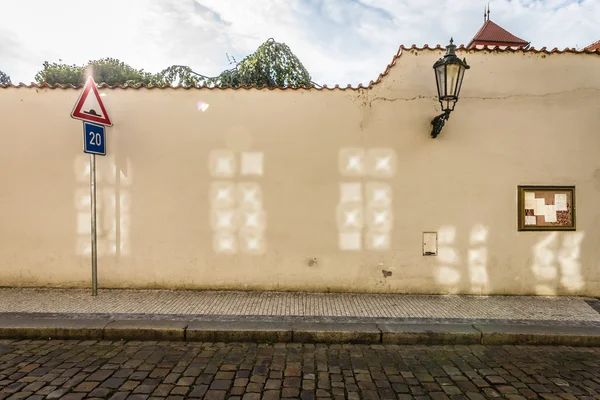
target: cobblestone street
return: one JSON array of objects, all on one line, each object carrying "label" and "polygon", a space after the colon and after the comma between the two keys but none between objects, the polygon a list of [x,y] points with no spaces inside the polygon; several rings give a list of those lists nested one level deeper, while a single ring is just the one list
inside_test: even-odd
[{"label": "cobblestone street", "polygon": [[193,398],[216,399],[342,398],[355,399],[474,399],[495,398],[518,399],[600,399],[600,348],[534,347],[437,346],[268,344],[246,344],[145,342],[3,341],[1,346],[0,367],[0,398],[59,399],[107,398],[116,399],[174,399]]}]

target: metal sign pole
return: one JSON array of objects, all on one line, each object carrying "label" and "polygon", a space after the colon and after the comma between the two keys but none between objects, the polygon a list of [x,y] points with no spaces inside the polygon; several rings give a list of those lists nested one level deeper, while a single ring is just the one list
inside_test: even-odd
[{"label": "metal sign pole", "polygon": [[91,206],[91,243],[92,265],[92,296],[97,296],[97,248],[96,225],[96,177],[95,154],[90,154],[90,184]]},{"label": "metal sign pole", "polygon": [[[92,267],[92,296],[97,296],[97,243],[96,198],[96,177],[95,154],[106,156],[105,126],[112,126],[112,123],[107,113],[95,83],[93,77],[89,76],[71,114],[71,118],[83,120],[83,135],[84,153],[90,153],[90,193],[91,215],[91,245]],[[87,99],[96,99],[90,101]]]}]

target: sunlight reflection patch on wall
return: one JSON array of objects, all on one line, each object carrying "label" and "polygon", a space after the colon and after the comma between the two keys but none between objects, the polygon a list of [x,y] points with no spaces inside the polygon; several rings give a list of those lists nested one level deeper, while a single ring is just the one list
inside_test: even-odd
[{"label": "sunlight reflection patch on wall", "polygon": [[488,232],[488,228],[482,225],[477,225],[472,228],[470,236],[470,243],[472,246],[477,245],[485,244],[487,240]]},{"label": "sunlight reflection patch on wall", "polygon": [[256,175],[260,176],[263,175],[263,154],[259,152],[245,152],[241,154],[241,175]]},{"label": "sunlight reflection patch on wall", "polygon": [[561,276],[560,284],[569,291],[576,291],[582,289],[584,286],[584,282],[581,273],[581,264],[579,259],[580,255],[581,243],[585,235],[584,232],[576,232],[572,233],[565,233],[562,246],[558,253],[557,259],[560,266]]},{"label": "sunlight reflection patch on wall", "polygon": [[386,148],[374,148],[367,151],[366,160],[367,171],[372,177],[380,179],[391,178],[396,174],[397,165],[396,154],[394,150]]},{"label": "sunlight reflection patch on wall", "polygon": [[[240,252],[256,255],[263,254],[266,250],[265,232],[267,224],[267,218],[263,206],[263,198],[262,189],[259,183],[245,181],[237,183],[233,181],[217,180],[211,183],[210,192],[210,216],[211,226],[214,232],[213,241],[213,248],[216,253],[233,254]],[[209,171],[214,178],[235,178],[237,165],[236,153],[230,150],[212,150],[209,155]],[[263,153],[257,152],[240,152],[239,175],[249,175],[262,176],[264,172],[264,158]]]},{"label": "sunlight reflection patch on wall", "polygon": [[340,173],[344,176],[351,177],[360,177],[364,176],[365,172],[364,158],[365,154],[364,149],[358,148],[346,148],[341,150],[338,160]]},{"label": "sunlight reflection patch on wall", "polygon": [[258,183],[254,182],[242,182],[237,184],[237,200],[239,205],[241,209],[246,210],[262,210],[263,198],[262,189]]},{"label": "sunlight reflection patch on wall", "polygon": [[440,266],[438,269],[438,274],[437,278],[438,282],[448,286],[455,285],[460,281],[461,276],[459,271],[454,268],[446,266]]},{"label": "sunlight reflection patch on wall", "polygon": [[555,248],[557,245],[557,232],[552,232],[534,246],[533,251],[533,261],[532,272],[538,281],[550,281],[556,279],[558,272],[556,262]]},{"label": "sunlight reflection patch on wall", "polygon": [[556,289],[548,285],[541,284],[537,284],[535,287],[535,292],[537,295],[544,296],[552,296],[556,295]]},{"label": "sunlight reflection patch on wall", "polygon": [[237,239],[234,233],[220,232],[216,232],[213,236],[213,245],[216,252],[233,254],[237,252]]},{"label": "sunlight reflection patch on wall", "polygon": [[390,207],[392,203],[392,189],[390,185],[384,183],[374,182],[368,182],[366,188],[368,205],[374,207]]},{"label": "sunlight reflection patch on wall", "polygon": [[340,186],[340,191],[341,203],[360,203],[363,201],[362,194],[362,183],[342,183]]},{"label": "sunlight reflection patch on wall", "polygon": [[[108,156],[104,158],[96,157],[96,200],[97,240],[98,256],[114,255],[118,256],[130,254],[130,230],[131,198],[128,187],[132,181],[131,168],[127,159],[123,169],[118,169],[115,165],[113,157]],[[76,189],[74,202],[77,215],[76,229],[78,236],[76,246],[76,254],[86,256],[91,255],[91,224],[90,169],[89,156],[84,154],[76,157],[74,162],[75,178],[78,185]]]},{"label": "sunlight reflection patch on wall", "polygon": [[[392,189],[390,185],[377,181],[369,181],[364,185],[360,182],[346,182],[340,183],[340,193],[339,200],[336,210],[336,216],[340,250],[357,251],[363,249],[363,239],[367,249],[377,251],[390,249],[394,221],[392,205]],[[376,179],[386,179],[391,178],[396,174],[397,164],[395,150],[386,148],[374,148],[370,149],[356,148],[342,148],[338,155],[338,166],[340,175],[356,179],[368,177]]]},{"label": "sunlight reflection patch on wall", "polygon": [[209,168],[212,176],[218,178],[230,178],[234,177],[236,170],[235,155],[232,151],[228,150],[215,150],[210,152],[209,157]]},{"label": "sunlight reflection patch on wall", "polygon": [[456,227],[447,225],[439,228],[438,231],[438,254],[437,259],[440,264],[437,269],[436,279],[439,284],[446,286],[448,290],[452,293],[458,292],[458,287],[455,285],[460,282],[461,276],[460,272],[456,266],[459,262],[459,256],[457,251],[454,247],[454,244],[456,236]]},{"label": "sunlight reflection patch on wall", "polygon": [[390,235],[385,232],[384,233],[368,232],[366,236],[367,242],[367,246],[369,250],[386,250],[390,248]]},{"label": "sunlight reflection patch on wall", "polygon": [[106,174],[105,178],[109,184],[113,185],[117,185],[117,184],[121,187],[127,187],[131,185],[133,181],[133,171],[129,159],[120,161],[124,164],[119,168],[112,162],[107,168],[111,171]]},{"label": "sunlight reflection patch on wall", "polygon": [[438,231],[438,261],[444,264],[457,264],[459,258],[458,253],[454,247],[453,247],[456,235],[456,228],[452,226],[441,226]]},{"label": "sunlight reflection patch on wall", "polygon": [[337,224],[339,232],[339,244],[341,249],[353,251],[360,250],[362,247],[362,231],[364,223],[363,222],[363,206],[361,201],[349,201],[347,202],[340,202],[337,207]]},{"label": "sunlight reflection patch on wall", "polygon": [[223,181],[215,181],[211,183],[210,192],[210,199],[212,206],[216,209],[229,209],[234,207],[236,202],[235,198],[237,194],[235,191],[235,185],[233,182]]},{"label": "sunlight reflection patch on wall", "polygon": [[541,239],[533,248],[533,261],[531,269],[536,281],[535,290],[537,295],[555,295],[559,288],[563,289],[568,292],[576,293],[585,287],[585,283],[581,271],[581,263],[580,259],[581,243],[585,236],[585,232],[552,232]]},{"label": "sunlight reflection patch on wall", "polygon": [[237,220],[237,210],[233,209],[216,209],[212,214],[211,225],[214,230],[220,232],[227,232],[231,233],[236,231],[238,227]]},{"label": "sunlight reflection patch on wall", "polygon": [[360,233],[363,227],[363,210],[362,203],[356,202],[348,202],[339,204],[337,208],[337,221],[338,229],[342,231],[353,233]]},{"label": "sunlight reflection patch on wall", "polygon": [[340,249],[353,251],[356,250],[360,250],[362,246],[362,235],[359,233],[351,233],[345,232],[347,233],[339,233],[339,245]]},{"label": "sunlight reflection patch on wall", "polygon": [[488,234],[488,228],[482,225],[477,225],[472,228],[470,236],[470,243],[471,247],[468,252],[468,266],[471,285],[471,292],[482,294],[488,292],[489,288],[489,281],[487,269],[488,256],[487,251],[486,242]]}]

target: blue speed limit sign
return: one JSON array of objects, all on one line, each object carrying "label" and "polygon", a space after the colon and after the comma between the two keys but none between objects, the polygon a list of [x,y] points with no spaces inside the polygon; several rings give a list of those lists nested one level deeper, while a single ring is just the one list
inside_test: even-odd
[{"label": "blue speed limit sign", "polygon": [[84,152],[89,154],[106,155],[105,134],[105,128],[102,126],[94,124],[88,122],[84,122]]}]

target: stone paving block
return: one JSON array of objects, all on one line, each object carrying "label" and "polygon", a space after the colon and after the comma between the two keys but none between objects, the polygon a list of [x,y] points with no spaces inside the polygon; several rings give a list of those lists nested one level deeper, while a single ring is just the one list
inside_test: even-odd
[{"label": "stone paving block", "polygon": [[226,391],[214,390],[209,390],[205,395],[204,399],[207,400],[224,400],[226,397]]},{"label": "stone paving block", "polygon": [[478,323],[498,319],[523,321],[528,324],[533,321],[580,322],[600,323],[599,300],[567,296],[550,298],[534,296],[426,296],[401,294],[343,293],[243,292],[152,290],[125,290],[101,289],[98,298],[91,297],[88,289],[1,288],[0,301],[6,313],[21,313],[82,314],[95,313],[117,315],[133,314],[137,315],[168,314],[190,315],[195,317],[207,315],[225,317],[261,315],[270,320],[276,317],[338,318],[341,322],[347,322],[348,318],[394,318],[466,320],[478,319]]},{"label": "stone paving block", "polygon": [[61,397],[62,400],[79,400],[83,399],[86,395],[86,393],[70,393]]},{"label": "stone paving block", "polygon": [[51,339],[102,339],[103,329],[108,323],[108,320],[93,319],[68,319],[64,318],[48,319],[44,319],[31,317],[25,318],[5,318],[0,318],[0,338],[23,339],[41,339],[46,340]]},{"label": "stone paving block", "polygon": [[106,325],[104,329],[104,339],[109,340],[156,340],[181,341],[185,340],[185,329],[188,325],[188,321],[154,320],[115,320]]},{"label": "stone paving block", "polygon": [[113,390],[106,388],[98,387],[91,392],[90,392],[89,396],[91,397],[95,397],[106,398],[112,391]]},{"label": "stone paving block", "polygon": [[297,388],[283,388],[281,392],[281,397],[286,398],[297,398],[299,394],[300,390]]},{"label": "stone paving block", "polygon": [[96,381],[100,382],[105,380],[109,378],[113,373],[113,371],[111,370],[99,370],[93,373],[84,380],[89,381]]},{"label": "stone paving block", "polygon": [[280,342],[278,343],[290,342],[292,338],[292,327],[291,323],[279,322],[243,321],[206,321],[194,320],[188,326],[186,332],[187,341],[235,342]]},{"label": "stone paving block", "polygon": [[385,344],[416,344],[445,345],[459,345],[479,344],[481,341],[481,332],[477,330],[470,325],[463,324],[377,324],[382,333],[382,342]]},{"label": "stone paving block", "polygon": [[381,342],[381,332],[376,324],[350,323],[318,323],[302,322],[293,325],[293,341],[297,343],[361,343],[368,344]]},{"label": "stone paving block", "polygon": [[125,400],[129,396],[129,392],[116,392],[118,393],[114,393],[110,398],[110,400]]},{"label": "stone paving block", "polygon": [[114,378],[114,377],[108,379],[101,384],[101,387],[106,387],[112,389],[116,389],[120,387],[127,380],[124,378]]},{"label": "stone paving block", "polygon": [[265,390],[263,394],[262,400],[279,400],[280,398],[280,391],[276,390]]},{"label": "stone paving block", "polygon": [[98,387],[98,382],[83,382],[76,386],[74,389],[75,392],[91,392],[97,385]]},{"label": "stone paving block", "polygon": [[[11,345],[11,350],[0,358],[0,398],[82,398],[110,398],[121,399],[245,398],[362,399],[427,399],[476,400],[488,398],[523,399],[541,398],[563,400],[596,398],[600,389],[600,347],[540,346],[429,345],[305,344],[295,343],[271,344],[147,342],[116,342],[112,350],[93,342],[24,340]],[[150,359],[155,360],[155,366],[172,372],[159,371],[156,378],[147,377],[152,370],[135,370],[150,363]],[[34,373],[47,365],[52,365],[52,379],[41,380]],[[186,370],[204,365],[206,371],[197,376],[182,375]],[[108,363],[118,366],[112,376],[97,368]],[[53,383],[61,375],[64,380],[59,390]],[[47,364],[45,360],[55,360],[59,362]],[[18,376],[19,381],[9,378]]]},{"label": "stone paving block", "polygon": [[487,345],[554,345],[577,346],[589,347],[600,346],[600,327],[582,326],[551,326],[529,325],[511,325],[489,324],[477,324],[473,326],[482,333],[482,344]]}]

